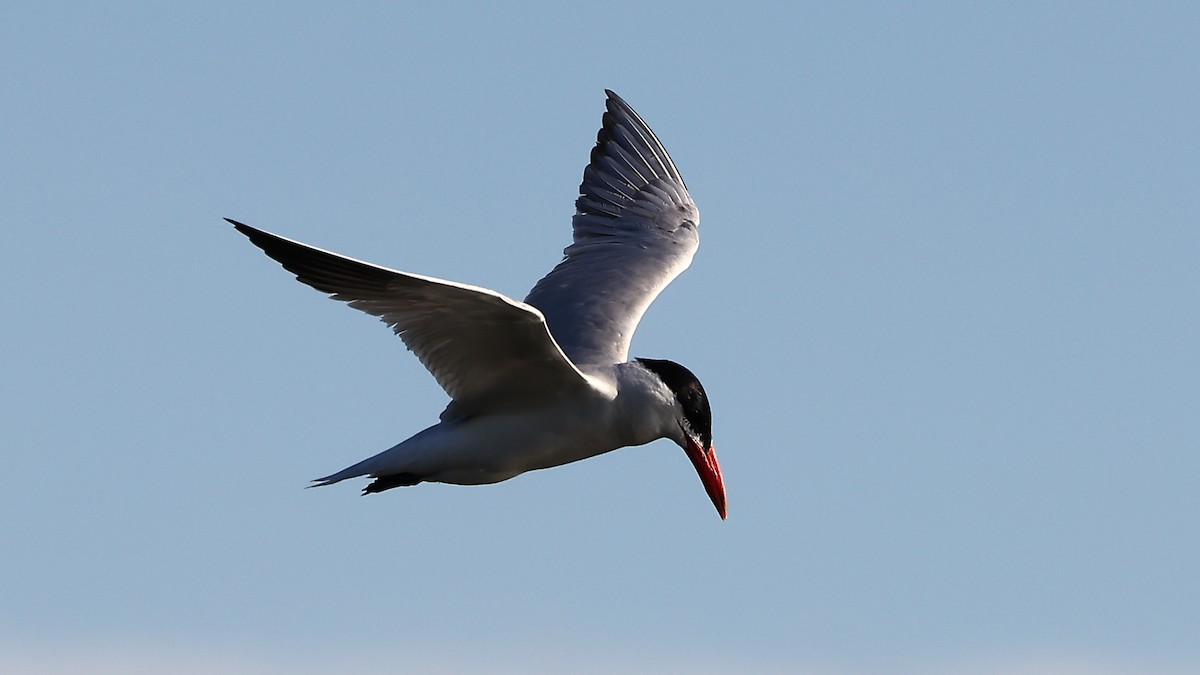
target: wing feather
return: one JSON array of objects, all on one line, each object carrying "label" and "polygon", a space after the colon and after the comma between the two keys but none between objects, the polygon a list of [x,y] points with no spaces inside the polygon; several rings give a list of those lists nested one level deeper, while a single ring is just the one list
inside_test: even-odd
[{"label": "wing feather", "polygon": [[573,223],[573,243],[564,250],[564,259],[532,289],[525,301],[541,310],[557,343],[573,362],[580,365],[608,365],[627,361],[630,341],[641,317],[660,292],[689,265],[699,244],[699,213],[673,160],[651,129],[628,104],[611,91],[607,91],[606,112],[581,185]]},{"label": "wing feather", "polygon": [[468,415],[483,409],[495,411],[547,400],[591,385],[589,379],[574,366],[555,342],[539,309],[487,289],[388,269],[328,252],[230,220],[240,232],[304,283],[355,308],[380,318],[404,341],[454,401],[442,417]]}]

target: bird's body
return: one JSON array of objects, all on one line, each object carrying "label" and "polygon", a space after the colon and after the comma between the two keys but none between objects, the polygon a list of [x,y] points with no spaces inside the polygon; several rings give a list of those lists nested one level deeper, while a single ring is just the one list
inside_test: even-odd
[{"label": "bird's body", "polygon": [[645,410],[668,410],[673,398],[667,389],[643,367],[636,363],[611,367],[613,382],[620,382],[619,387],[592,390],[581,395],[561,398],[551,403],[443,421],[420,432],[392,448],[337,473],[318,480],[318,486],[364,475],[410,474],[429,481],[466,485],[496,483],[531,470],[548,468],[592,457],[626,446],[641,445],[666,436],[674,417],[646,415]]},{"label": "bird's body", "polygon": [[711,416],[707,397],[693,373],[670,361],[628,358],[629,343],[641,315],[664,287],[689,265],[698,245],[699,214],[666,150],[633,109],[609,91],[608,110],[580,190],[574,224],[574,243],[566,249],[563,261],[520,302],[483,288],[387,269],[328,252],[232,221],[238,230],[308,285],[382,319],[400,336],[452,398],[438,422],[390,449],[315,482],[327,485],[358,476],[374,477],[365,494],[427,481],[469,485],[499,482],[528,471],[551,467],[668,437],[685,449],[722,517],[726,516],[724,486],[711,441]]}]

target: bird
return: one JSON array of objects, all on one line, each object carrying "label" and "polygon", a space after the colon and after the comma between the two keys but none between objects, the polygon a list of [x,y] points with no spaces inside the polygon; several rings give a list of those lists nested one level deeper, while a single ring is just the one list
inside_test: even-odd
[{"label": "bird", "polygon": [[647,308],[666,286],[690,265],[699,245],[699,211],[669,153],[640,115],[618,95],[606,89],[605,113],[576,198],[572,240],[559,263],[520,301],[486,288],[382,267],[307,245],[227,218],[237,231],[308,286],[384,321],[415,355],[451,398],[438,422],[385,451],[312,482],[311,487],[328,486],[350,478],[368,477],[363,495],[429,482],[468,485],[493,484],[529,471],[553,467],[667,437],[683,449],[722,520],[727,518],[726,489],[712,438],[710,399],[693,371],[668,359],[628,358],[633,333]]}]

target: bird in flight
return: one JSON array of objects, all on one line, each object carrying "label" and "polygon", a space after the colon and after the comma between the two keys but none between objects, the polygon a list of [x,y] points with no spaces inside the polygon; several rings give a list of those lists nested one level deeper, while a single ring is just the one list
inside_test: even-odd
[{"label": "bird in flight", "polygon": [[689,369],[669,360],[628,357],[631,337],[648,306],[690,263],[698,247],[699,212],[668,152],[642,118],[621,98],[607,89],[606,111],[581,184],[573,222],[573,240],[560,263],[536,284],[522,303],[485,288],[385,268],[323,250],[230,220],[236,229],[305,284],[387,323],[452,398],[436,423],[391,448],[340,471],[314,481],[314,488],[361,476],[372,478],[363,495],[426,482],[474,485],[500,482],[528,471],[553,467],[666,437],[683,448],[722,519],[727,516],[725,487],[712,440],[710,403],[701,384]]}]

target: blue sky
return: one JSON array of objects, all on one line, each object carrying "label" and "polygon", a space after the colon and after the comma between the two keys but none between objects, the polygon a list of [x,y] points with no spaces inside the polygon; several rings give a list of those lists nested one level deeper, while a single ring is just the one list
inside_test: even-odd
[{"label": "blue sky", "polygon": [[[1200,414],[1200,231],[1196,198],[1200,177],[1200,13],[1192,3],[780,4],[715,8],[679,3],[381,5],[112,3],[88,7],[24,3],[0,23],[0,176],[3,192],[0,411],[7,479],[0,493],[0,671],[320,673],[349,667],[437,672],[981,672],[1186,672],[1200,668]],[[225,216],[376,263],[523,295],[561,256],[582,170],[609,87],[635,105],[670,149],[702,211],[702,247],[692,267],[652,307],[634,340],[633,355],[675,359],[699,374],[712,399],[731,518],[720,522],[683,454],[666,440],[480,489],[431,485],[360,499],[355,485],[303,491],[310,480],[388,447],[435,420],[446,397],[387,328],[298,284],[220,219]]]}]

